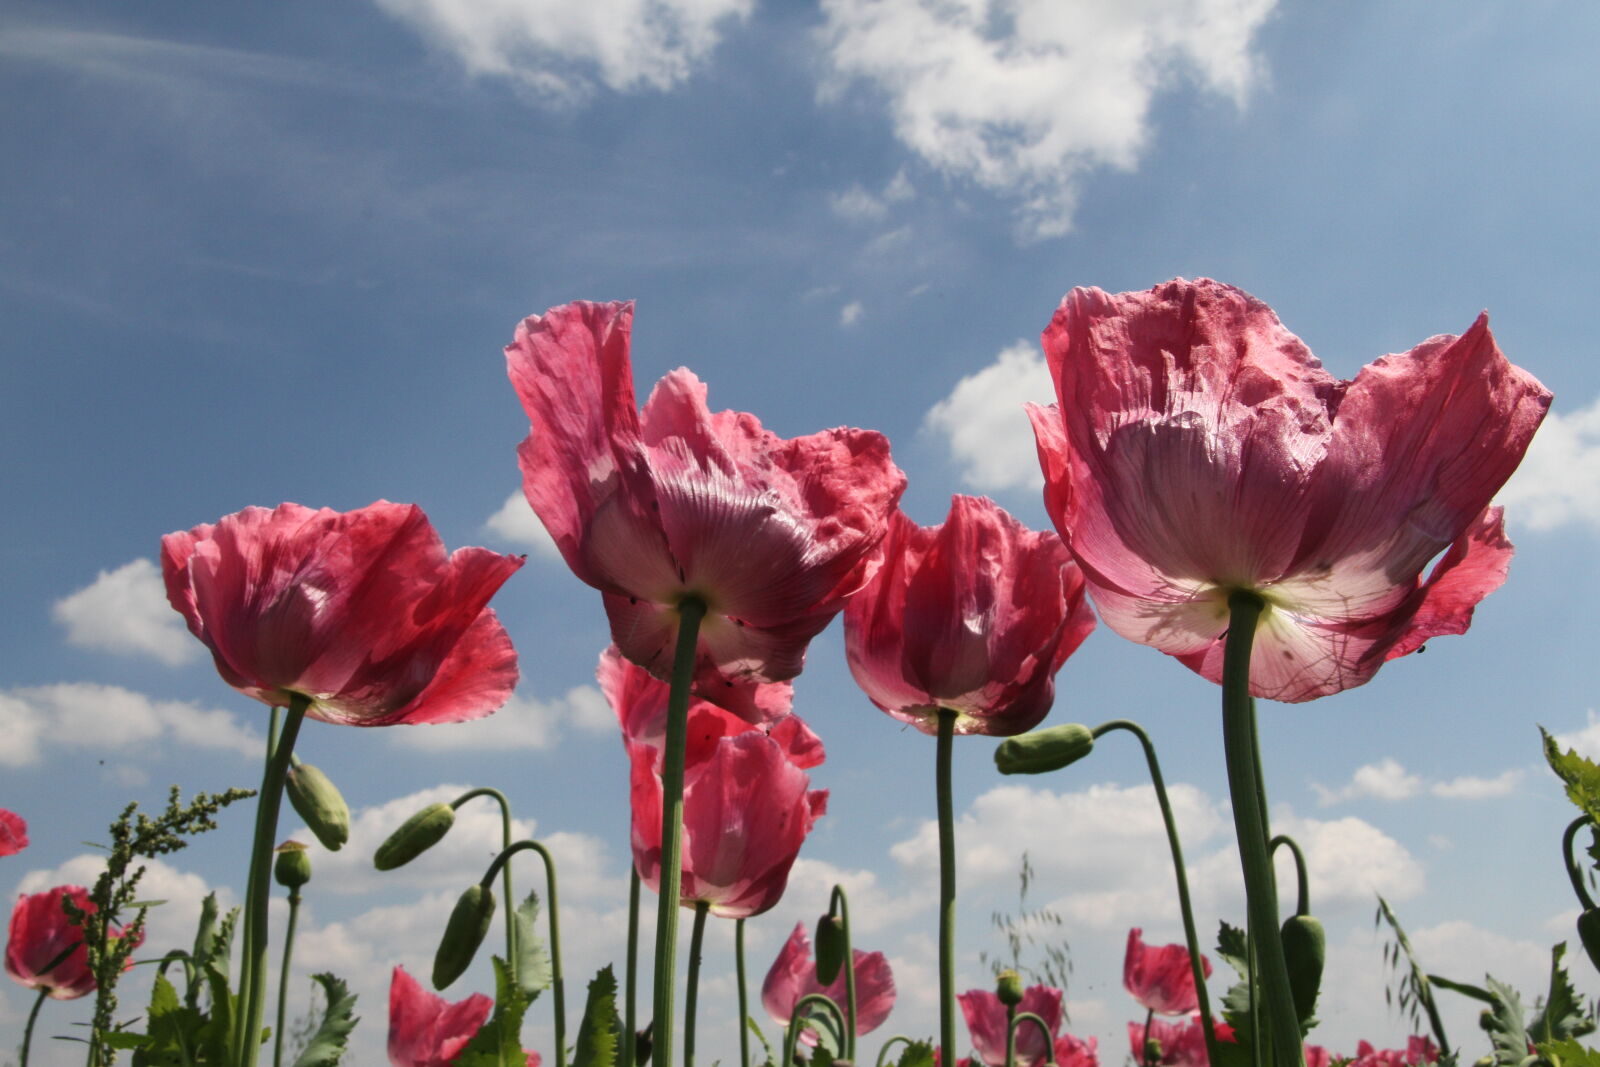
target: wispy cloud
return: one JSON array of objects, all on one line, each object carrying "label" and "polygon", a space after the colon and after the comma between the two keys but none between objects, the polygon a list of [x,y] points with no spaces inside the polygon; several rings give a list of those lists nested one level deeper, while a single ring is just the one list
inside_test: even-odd
[{"label": "wispy cloud", "polygon": [[858,183],[853,183],[843,191],[832,195],[829,201],[831,208],[836,215],[846,220],[870,222],[882,220],[888,213],[891,205],[912,199],[915,195],[915,189],[903,168],[877,193],[872,192]]},{"label": "wispy cloud", "polygon": [[924,428],[943,437],[966,485],[984,491],[1037,488],[1043,484],[1031,427],[1023,408],[1024,402],[1051,403],[1055,392],[1047,366],[1036,345],[1020,340],[1000,352],[992,364],[959,380],[949,395],[934,405],[924,417]]},{"label": "wispy cloud", "polygon": [[68,644],[126,655],[147,656],[174,667],[195,660],[201,655],[201,646],[186,630],[181,618],[169,605],[159,570],[151,559],[138,559],[110,571],[101,570],[94,582],[56,601],[50,610],[54,621],[65,627]]},{"label": "wispy cloud", "polygon": [[917,0],[824,0],[823,45],[835,76],[823,95],[839,94],[851,80],[869,80],[885,94],[898,139],[937,170],[1017,200],[1021,233],[1030,239],[1057,236],[1069,230],[1081,181],[1095,167],[1134,168],[1150,138],[1149,111],[1157,93],[1184,80],[1240,101],[1257,79],[1257,60],[1250,48],[1276,0],[1200,0],[1180,5],[1127,4],[1118,0],[1027,0],[933,4]]}]

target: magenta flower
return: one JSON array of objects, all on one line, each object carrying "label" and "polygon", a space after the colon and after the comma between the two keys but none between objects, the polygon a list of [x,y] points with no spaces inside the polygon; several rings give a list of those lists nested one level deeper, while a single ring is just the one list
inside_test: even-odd
[{"label": "magenta flower", "polygon": [[27,824],[21,817],[6,809],[0,809],[0,857],[17,854],[28,846]]},{"label": "magenta flower", "polygon": [[1085,1040],[1065,1032],[1057,1038],[1054,1047],[1055,1061],[1059,1067],[1099,1067],[1098,1050],[1098,1039],[1092,1036]]},{"label": "magenta flower", "polygon": [[[1171,1022],[1158,1018],[1151,1019],[1148,1034],[1144,1025],[1134,1022],[1128,1022],[1130,1045],[1136,1065],[1145,1063],[1146,1037],[1159,1043],[1160,1055],[1156,1062],[1166,1067],[1208,1067],[1209,1059],[1200,1018],[1197,1014],[1182,1022]],[[1216,1034],[1219,1041],[1234,1041],[1232,1030],[1221,1024],[1217,1024]]]},{"label": "magenta flower", "polygon": [[534,428],[519,450],[525,494],[577,577],[601,591],[615,642],[627,658],[666,679],[672,666],[680,601],[699,596],[708,607],[699,635],[695,685],[702,696],[758,720],[762,712],[735,683],[783,681],[800,673],[806,646],[869,578],[887,519],[905,486],[904,474],[890,461],[888,441],[876,432],[841,428],[786,441],[767,431],[748,413],[708,411],[705,386],[687,369],[674,370],[659,382],[642,411],[636,410],[629,354],[633,304],[578,302],[524,320],[506,352],[510,377]]},{"label": "magenta flower", "polygon": [[[958,1000],[979,1060],[988,1067],[1005,1067],[1008,1018],[1006,1007],[993,991],[973,989],[959,995]],[[1051,1035],[1049,1042],[1040,1034],[1038,1027],[1030,1023],[1018,1028],[1014,1047],[1015,1067],[1027,1067],[1044,1062],[1056,1039],[1063,1017],[1062,994],[1059,989],[1043,985],[1035,985],[1026,990],[1016,1011],[1033,1013],[1043,1020]]]},{"label": "magenta flower", "polygon": [[[798,923],[780,951],[763,983],[762,1001],[770,1016],[782,1027],[788,1026],[797,1003],[804,996],[820,993],[829,997],[845,1011],[847,978],[842,969],[832,985],[824,986],[818,981],[810,942],[804,923]],[[856,971],[857,999],[856,1032],[858,1036],[873,1031],[885,1021],[894,1006],[896,994],[891,968],[882,952],[865,952],[855,948],[852,953]],[[810,1028],[801,1030],[800,1040],[807,1045],[815,1045],[819,1038]]]},{"label": "magenta flower", "polygon": [[877,707],[929,734],[937,734],[939,707],[958,711],[954,733],[1008,736],[1026,731],[1042,721],[1053,701],[1055,673],[1095,626],[1084,597],[1084,578],[1057,535],[1030,531],[988,499],[955,496],[943,525],[922,528],[898,511],[891,518],[883,546],[884,564],[872,580],[845,608],[846,652],[855,679]]},{"label": "magenta flower", "polygon": [[[399,965],[392,972],[389,1006],[388,1056],[391,1067],[448,1067],[488,1019],[494,1001],[489,996],[476,993],[456,1004],[425,990]],[[530,1054],[529,1065],[537,1061]]]},{"label": "magenta flower", "polygon": [[1426,1036],[1410,1036],[1405,1051],[1391,1049],[1378,1050],[1365,1040],[1359,1041],[1356,1055],[1350,1062],[1350,1067],[1415,1067],[1420,1064],[1438,1062],[1439,1050]]},{"label": "magenta flower", "polygon": [[[14,980],[33,989],[46,991],[51,999],[68,1000],[84,996],[96,989],[97,983],[90,969],[81,929],[66,913],[62,901],[69,898],[84,912],[91,914],[98,910],[85,887],[64,885],[35,894],[20,896],[11,915],[4,967]],[[114,938],[123,937],[123,928],[113,925],[109,934]],[[125,966],[130,969],[134,963],[130,958]]]},{"label": "magenta flower", "polygon": [[[1364,684],[1387,659],[1414,651],[1432,636],[1465,632],[1475,604],[1503,581],[1511,552],[1499,510],[1486,505],[1518,464],[1551,399],[1548,390],[1502,356],[1482,315],[1461,337],[1439,336],[1367,366],[1353,381],[1334,380],[1265,305],[1240,290],[1206,279],[1169,282],[1150,291],[1112,295],[1091,288],[1069,292],[1042,339],[1059,400],[1052,410],[1029,406],[1045,476],[1047,509],[1081,567],[1101,618],[1118,633],[1166,652],[1213,681],[1219,680],[1230,593],[1250,590],[1266,601],[1251,663],[1251,692],[1259,697],[1298,702]],[[1440,552],[1444,555],[1425,581],[1421,569]]]},{"label": "magenta flower", "polygon": [[475,547],[448,554],[421,508],[382,501],[348,513],[284,504],[273,510],[252,507],[217,522],[163,537],[162,562],[169,601],[212,652],[219,673],[231,686],[268,705],[286,706],[295,693],[312,700],[307,715],[329,723],[368,726],[461,721],[488,715],[507,701],[517,680],[516,657],[506,632],[486,603],[523,560]]},{"label": "magenta flower", "polygon": [[[1173,1015],[1187,1015],[1197,1010],[1199,1002],[1189,953],[1185,945],[1146,946],[1142,941],[1142,929],[1136,927],[1129,930],[1125,955],[1123,980],[1125,988],[1142,1006],[1157,1013]],[[1203,973],[1209,978],[1212,969],[1208,959],[1202,954],[1201,963]]]}]

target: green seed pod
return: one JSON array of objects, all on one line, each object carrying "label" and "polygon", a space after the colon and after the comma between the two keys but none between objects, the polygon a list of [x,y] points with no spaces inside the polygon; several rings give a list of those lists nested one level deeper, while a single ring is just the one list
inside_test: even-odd
[{"label": "green seed pod", "polygon": [[1014,970],[1004,970],[997,976],[996,989],[997,998],[1005,1006],[1012,1007],[1020,1005],[1023,999],[1024,991],[1020,975]]},{"label": "green seed pod", "polygon": [[374,864],[377,869],[387,871],[405,865],[439,841],[452,828],[455,817],[454,809],[448,804],[441,802],[424,808],[409,818],[380,845],[374,856]]},{"label": "green seed pod", "polygon": [[295,890],[309,882],[312,874],[311,862],[306,846],[297,841],[287,841],[275,850],[274,873],[275,881],[281,886]]},{"label": "green seed pod", "polygon": [[839,916],[830,913],[820,917],[816,928],[815,947],[815,968],[818,981],[824,986],[830,986],[838,976],[845,962],[846,938],[843,923]]},{"label": "green seed pod", "polygon": [[475,884],[465,891],[454,908],[436,953],[432,974],[433,984],[436,990],[444,990],[462,975],[470,965],[488,930],[495,912],[496,902],[493,893],[480,884]]},{"label": "green seed pod", "polygon": [[322,845],[331,851],[338,851],[348,839],[350,820],[349,809],[339,790],[323,772],[313,765],[302,763],[292,767],[287,775],[286,788],[291,804]]},{"label": "green seed pod", "polygon": [[1009,739],[996,748],[994,759],[1001,774],[1038,774],[1061,769],[1087,756],[1093,748],[1094,738],[1089,728],[1080,724],[1065,724],[1032,731]]},{"label": "green seed pod", "polygon": [[1298,1018],[1302,1021],[1311,1018],[1319,992],[1325,961],[1325,936],[1321,923],[1310,915],[1298,915],[1287,918],[1280,931],[1291,991]]},{"label": "green seed pod", "polygon": [[1593,965],[1600,969],[1600,909],[1588,908],[1580,915],[1577,921],[1578,934]]}]

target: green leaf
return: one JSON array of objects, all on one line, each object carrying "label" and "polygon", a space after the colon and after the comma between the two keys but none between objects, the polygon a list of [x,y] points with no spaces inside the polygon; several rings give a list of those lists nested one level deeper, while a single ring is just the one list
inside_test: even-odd
[{"label": "green leaf", "polygon": [[528,997],[530,1003],[544,990],[553,984],[553,969],[549,953],[537,930],[540,903],[537,893],[530,892],[525,900],[514,911],[517,935],[517,949],[516,974],[523,993]]},{"label": "green leaf", "polygon": [[1600,767],[1570,748],[1563,755],[1556,740],[1541,725],[1540,729],[1546,759],[1552,770],[1565,782],[1567,797],[1592,820],[1600,824]]},{"label": "green leaf", "polygon": [[1495,1003],[1493,995],[1483,988],[1469,984],[1449,979],[1439,975],[1430,974],[1426,976],[1430,983],[1444,989],[1458,993],[1491,1005]]},{"label": "green leaf", "polygon": [[765,1055],[764,1064],[771,1065],[776,1063],[772,1047],[754,1018],[747,1015],[745,1022],[749,1030],[753,1032],[760,1043]]},{"label": "green leaf", "polygon": [[523,1020],[531,999],[514,983],[509,965],[500,957],[491,958],[496,978],[496,1005],[493,1013],[453,1063],[458,1067],[525,1067],[525,1053],[520,1042]]},{"label": "green leaf", "polygon": [[1231,966],[1240,978],[1246,978],[1249,973],[1248,961],[1249,957],[1248,939],[1245,931],[1223,921],[1220,925],[1216,950],[1217,955]]},{"label": "green leaf", "polygon": [[1552,947],[1550,985],[1541,1014],[1529,1024],[1528,1029],[1536,1042],[1551,1042],[1584,1035],[1594,1031],[1596,1024],[1594,1019],[1586,1013],[1582,999],[1574,988],[1561,960],[1566,948],[1565,941]]},{"label": "green leaf", "polygon": [[1486,988],[1493,998],[1493,1005],[1485,1014],[1483,1024],[1490,1037],[1493,1048],[1492,1061],[1501,1067],[1516,1067],[1529,1057],[1527,1050],[1530,1043],[1520,996],[1515,990],[1490,976],[1486,976]]},{"label": "green leaf", "polygon": [[1536,1047],[1541,1056],[1555,1067],[1600,1067],[1600,1051],[1581,1046],[1575,1039],[1538,1043]]},{"label": "green leaf", "polygon": [[621,1023],[617,1013],[615,1000],[617,985],[611,966],[607,964],[588,986],[588,997],[583,1019],[579,1028],[572,1067],[615,1067],[617,1060],[617,1046]]},{"label": "green leaf", "polygon": [[898,1062],[896,1067],[934,1067],[934,1045],[930,1042],[912,1042],[905,1047]]},{"label": "green leaf", "polygon": [[322,987],[327,1007],[323,1019],[302,1053],[294,1062],[293,1067],[335,1067],[345,1052],[349,1035],[359,1020],[353,1013],[357,995],[349,992],[346,982],[327,972],[311,976]]}]

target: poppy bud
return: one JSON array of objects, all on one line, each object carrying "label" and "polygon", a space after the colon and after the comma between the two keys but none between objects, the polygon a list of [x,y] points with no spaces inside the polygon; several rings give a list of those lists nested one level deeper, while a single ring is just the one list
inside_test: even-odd
[{"label": "poppy bud", "polygon": [[635,1055],[634,1062],[637,1067],[646,1067],[650,1060],[653,1050],[653,1021],[634,1034],[635,1046]]},{"label": "poppy bud", "polygon": [[473,884],[459,899],[451,915],[435,956],[432,977],[434,988],[442,991],[455,981],[469,966],[486,935],[495,912],[496,902],[492,892],[480,884]]},{"label": "poppy bud", "polygon": [[825,987],[831,985],[838,976],[844,964],[846,952],[846,938],[843,923],[840,917],[830,913],[820,918],[816,927],[815,968],[818,982]]},{"label": "poppy bud", "polygon": [[306,845],[296,841],[287,841],[275,849],[274,876],[276,883],[294,891],[309,882],[312,874],[311,863]]},{"label": "poppy bud", "polygon": [[291,804],[322,845],[331,851],[338,851],[348,839],[350,819],[348,807],[339,790],[319,768],[309,764],[302,763],[291,767],[287,775],[286,788]]},{"label": "poppy bud", "polygon": [[1020,975],[1014,970],[1004,970],[997,976],[996,993],[998,1000],[1007,1007],[1014,1007],[1021,1004],[1024,996],[1024,992]]},{"label": "poppy bud", "polygon": [[1061,769],[1087,756],[1093,748],[1095,738],[1089,728],[1080,724],[1065,724],[1036,730],[1007,739],[996,748],[994,759],[1001,774],[1037,774]]},{"label": "poppy bud", "polygon": [[455,811],[449,804],[441,802],[424,808],[410,817],[379,846],[374,856],[374,865],[379,870],[387,871],[405,865],[439,841],[453,826]]},{"label": "poppy bud", "polygon": [[1303,1021],[1311,1017],[1319,991],[1325,960],[1325,936],[1321,923],[1310,915],[1296,915],[1287,919],[1281,929],[1282,946],[1287,967],[1289,983],[1298,1018]]},{"label": "poppy bud", "polygon": [[1591,961],[1596,967],[1600,969],[1600,909],[1590,908],[1583,911],[1577,921],[1577,928],[1584,947]]}]

